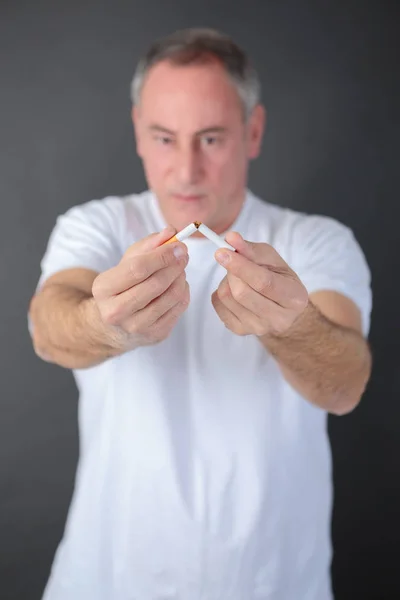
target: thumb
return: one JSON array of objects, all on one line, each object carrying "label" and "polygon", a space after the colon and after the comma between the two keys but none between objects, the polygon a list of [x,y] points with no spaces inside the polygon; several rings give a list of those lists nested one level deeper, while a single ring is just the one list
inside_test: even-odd
[{"label": "thumb", "polygon": [[160,246],[170,238],[176,234],[176,230],[173,226],[169,225],[159,232],[153,233],[147,236],[136,242],[129,247],[125,253],[125,257],[133,256],[151,251]]},{"label": "thumb", "polygon": [[255,261],[255,257],[254,244],[244,239],[241,234],[235,231],[231,231],[225,235],[226,241],[234,247],[237,252],[246,258],[252,261]]}]

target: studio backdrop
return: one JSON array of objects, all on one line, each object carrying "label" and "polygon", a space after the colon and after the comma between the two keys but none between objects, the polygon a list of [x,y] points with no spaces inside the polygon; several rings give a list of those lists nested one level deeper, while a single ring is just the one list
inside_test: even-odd
[{"label": "studio backdrop", "polygon": [[324,0],[248,1],[123,0],[5,1],[0,2],[0,548],[0,599],[5,600],[39,600],[46,582],[56,546],[60,540],[73,487],[78,450],[77,427],[77,391],[70,371],[42,361],[34,355],[27,328],[27,307],[40,273],[40,262],[56,218],[73,205],[104,197],[142,191],[146,184],[135,148],[130,117],[129,85],[138,58],[153,39],[187,26],[211,26],[225,31],[246,48],[260,74],[268,117],[262,155],[251,167],[250,188],[265,200],[298,210],[332,216],[352,228],[365,253],[372,272],[374,299],[370,340],[374,357],[374,373],[362,402],[352,414],[328,420],[334,460],[335,504],[332,529],[334,545],[333,580],[337,600],[394,600],[400,598],[400,396],[399,183],[399,4],[387,1]]}]

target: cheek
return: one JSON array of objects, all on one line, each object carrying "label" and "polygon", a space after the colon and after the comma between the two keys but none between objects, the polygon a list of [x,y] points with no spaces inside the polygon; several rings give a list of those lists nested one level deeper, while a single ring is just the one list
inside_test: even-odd
[{"label": "cheek", "polygon": [[209,175],[209,178],[216,182],[218,182],[225,187],[234,188],[238,181],[242,181],[244,174],[245,176],[247,163],[245,156],[235,148],[227,150],[213,157],[207,162],[207,171]]},{"label": "cheek", "polygon": [[150,181],[157,181],[163,179],[171,169],[172,160],[171,153],[167,150],[162,148],[146,147],[145,146],[143,154],[143,162],[145,171],[147,176]]}]

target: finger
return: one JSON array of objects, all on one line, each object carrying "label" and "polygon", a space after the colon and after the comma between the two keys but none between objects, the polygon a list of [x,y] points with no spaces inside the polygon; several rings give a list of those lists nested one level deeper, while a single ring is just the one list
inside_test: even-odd
[{"label": "finger", "polygon": [[159,297],[175,282],[179,280],[186,281],[185,275],[182,264],[166,268],[157,272],[141,283],[131,288],[120,294],[112,296],[105,301],[109,304],[107,312],[111,314],[115,323],[122,322],[135,313],[146,307],[150,302]]},{"label": "finger", "polygon": [[[233,300],[259,318],[265,318],[265,316],[278,307],[277,303],[261,294],[256,291],[245,282],[237,277],[229,274],[227,276],[227,300]],[[221,292],[222,293],[226,292],[224,288]]]},{"label": "finger", "polygon": [[239,254],[257,264],[272,267],[278,267],[285,270],[291,271],[291,269],[276,250],[270,245],[266,243],[258,243],[247,241],[237,232],[230,232],[226,234],[226,241],[236,249]]},{"label": "finger", "polygon": [[152,250],[162,245],[166,241],[175,235],[176,230],[173,226],[169,225],[159,232],[151,234],[140,240],[131,245],[126,251],[123,257],[129,257],[144,253]]},{"label": "finger", "polygon": [[[263,296],[283,307],[294,309],[298,306],[298,302],[299,288],[303,288],[301,282],[289,272],[279,272],[271,270],[273,267],[269,268],[255,263],[236,252],[225,249],[219,250],[215,253],[216,258],[227,270],[229,274],[233,275],[249,285],[254,290]],[[227,261],[222,257],[227,256]]]},{"label": "finger", "polygon": [[221,301],[218,295],[218,289],[212,294],[211,299],[212,303],[215,310],[220,319],[229,330],[238,335],[244,335],[244,331],[242,325],[240,321],[235,314],[230,311],[228,307]]},{"label": "finger", "polygon": [[152,301],[144,308],[136,312],[132,320],[137,331],[145,331],[149,328],[168,311],[175,306],[182,312],[187,308],[190,300],[190,293],[188,284],[184,278],[179,278],[159,297]]},{"label": "finger", "polygon": [[96,280],[95,293],[97,298],[101,299],[122,293],[148,279],[151,275],[160,270],[175,265],[180,265],[182,269],[187,265],[188,259],[188,254],[186,245],[181,242],[165,245],[145,253],[125,258],[117,265],[111,269],[99,275]]},{"label": "finger", "polygon": [[[257,327],[258,317],[250,310],[241,304],[234,298],[231,287],[229,284],[229,278],[223,280],[217,290],[217,296],[224,306],[245,326],[250,327],[253,329]],[[253,295],[257,293],[253,291]]]},{"label": "finger", "polygon": [[162,269],[178,264],[183,268],[187,265],[188,259],[188,250],[186,245],[181,242],[177,242],[166,246],[159,247],[149,252],[135,256],[127,260],[125,264],[121,263],[125,271],[126,281],[129,288],[146,280],[152,275]]},{"label": "finger", "polygon": [[[261,336],[265,334],[266,330],[279,331],[282,323],[284,324],[287,319],[287,310],[266,299],[266,308],[262,315],[258,315],[235,300],[229,282],[229,274],[226,281],[222,281],[216,293],[220,302],[233,315],[234,315],[244,331],[253,334],[257,336]],[[257,293],[251,290],[254,295],[258,296]]]},{"label": "finger", "polygon": [[187,308],[187,305],[183,305],[179,303],[171,308],[158,319],[150,328],[151,337],[155,342],[165,339],[165,332],[171,330],[180,317]]}]

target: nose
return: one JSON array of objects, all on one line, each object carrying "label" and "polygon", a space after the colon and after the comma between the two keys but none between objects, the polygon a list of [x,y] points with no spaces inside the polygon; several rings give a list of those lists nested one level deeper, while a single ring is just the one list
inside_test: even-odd
[{"label": "nose", "polygon": [[177,158],[177,166],[176,164],[177,175],[180,186],[185,187],[198,183],[201,176],[202,167],[201,166],[201,159],[199,149],[195,146],[190,145],[180,149]]}]

